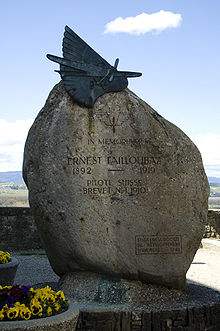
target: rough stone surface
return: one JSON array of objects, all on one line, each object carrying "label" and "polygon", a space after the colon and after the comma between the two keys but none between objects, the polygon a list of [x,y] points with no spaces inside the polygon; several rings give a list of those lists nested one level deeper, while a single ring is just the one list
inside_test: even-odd
[{"label": "rough stone surface", "polygon": [[59,283],[59,288],[64,292],[66,297],[68,297],[82,310],[91,310],[106,309],[126,311],[141,311],[154,312],[179,309],[180,310],[188,306],[197,307],[212,305],[217,304],[220,306],[220,292],[212,288],[200,285],[199,283],[187,280],[186,292],[184,292],[174,289],[170,289],[156,285],[146,283],[139,281],[120,279],[104,275],[101,275],[89,272],[76,272],[72,273],[69,273],[62,277]]},{"label": "rough stone surface", "polygon": [[92,109],[87,109],[74,104],[64,89],[62,83],[58,83],[51,92],[45,105],[36,119],[29,133],[25,147],[23,173],[25,181],[29,189],[29,197],[31,208],[49,259],[53,269],[60,276],[72,271],[93,271],[120,277],[142,280],[184,290],[186,273],[200,244],[206,222],[209,188],[199,151],[187,136],[178,128],[163,118],[148,105],[127,89],[118,93],[108,93],[99,98]]}]

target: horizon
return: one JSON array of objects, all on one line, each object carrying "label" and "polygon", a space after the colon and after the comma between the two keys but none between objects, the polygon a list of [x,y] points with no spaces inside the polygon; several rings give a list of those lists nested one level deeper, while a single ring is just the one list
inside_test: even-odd
[{"label": "horizon", "polygon": [[71,0],[66,0],[62,17],[60,13],[60,2],[53,0],[33,2],[25,0],[13,3],[13,11],[11,2],[4,2],[1,7],[3,15],[0,22],[1,32],[1,43],[5,49],[0,55],[2,79],[1,84],[2,95],[0,101],[0,172],[21,171],[22,167],[24,144],[30,127],[45,103],[48,95],[54,85],[60,81],[59,75],[53,71],[58,69],[57,65],[45,59],[48,52],[62,57],[62,42],[65,24],[74,31],[112,65],[117,57],[120,59],[118,70],[125,70],[142,72],[142,77],[129,80],[129,88],[162,116],[180,128],[196,145],[201,153],[207,177],[220,177],[220,134],[219,130],[220,116],[219,108],[220,100],[220,82],[218,76],[220,65],[218,55],[220,51],[220,45],[218,33],[220,26],[219,16],[220,2],[215,0],[210,3],[205,0],[200,0],[199,4],[188,0],[183,2],[167,0],[165,4],[163,0],[154,0],[125,3],[114,0],[109,3],[97,1],[90,3],[75,3]]}]

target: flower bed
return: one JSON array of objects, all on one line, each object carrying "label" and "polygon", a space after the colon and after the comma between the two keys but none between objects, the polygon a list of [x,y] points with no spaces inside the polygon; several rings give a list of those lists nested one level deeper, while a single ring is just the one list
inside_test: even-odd
[{"label": "flower bed", "polygon": [[17,321],[33,319],[51,316],[52,315],[54,316],[67,310],[68,306],[68,302],[65,297],[62,291],[54,292],[48,285],[44,288],[34,290],[34,289],[29,286],[23,286],[16,285],[12,286],[0,286],[0,321]]},{"label": "flower bed", "polygon": [[11,256],[9,252],[0,251],[0,264],[4,264],[9,262],[11,260]]}]

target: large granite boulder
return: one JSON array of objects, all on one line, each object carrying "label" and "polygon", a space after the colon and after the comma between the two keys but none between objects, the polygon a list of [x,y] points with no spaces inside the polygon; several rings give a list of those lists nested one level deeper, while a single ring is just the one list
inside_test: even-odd
[{"label": "large granite boulder", "polygon": [[186,273],[200,244],[206,222],[209,188],[199,151],[189,138],[177,127],[163,118],[147,104],[127,89],[121,92],[104,94],[96,102],[94,108],[88,109],[78,106],[65,91],[61,81],[51,92],[44,107],[40,112],[30,130],[25,147],[23,171],[25,181],[29,190],[30,205],[53,270],[60,276],[73,272],[91,271],[128,279],[136,279],[184,290]]}]

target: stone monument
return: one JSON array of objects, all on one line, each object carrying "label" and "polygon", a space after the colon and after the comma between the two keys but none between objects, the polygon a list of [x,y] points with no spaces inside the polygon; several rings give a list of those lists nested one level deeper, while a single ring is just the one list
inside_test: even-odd
[{"label": "stone monument", "polygon": [[[209,187],[199,151],[193,143],[181,130],[161,116],[146,103],[126,88],[118,92],[101,93],[94,101],[94,106],[84,106],[67,93],[65,83],[61,81],[51,91],[45,105],[38,115],[28,135],[24,153],[23,176],[29,190],[30,205],[53,270],[61,277],[71,274],[96,273],[115,277],[142,281],[176,289],[184,290],[186,273],[200,244],[206,222]],[[106,73],[108,81],[114,71]]]}]

